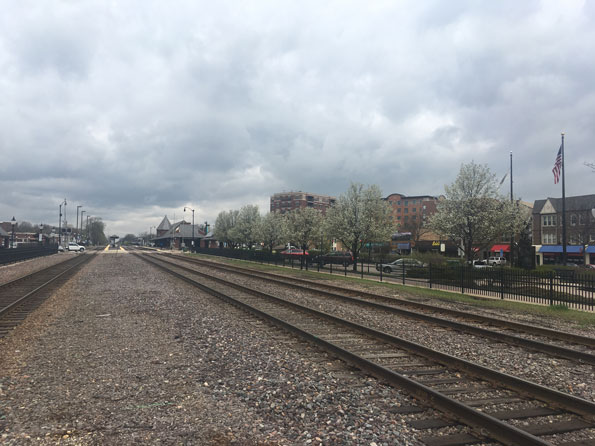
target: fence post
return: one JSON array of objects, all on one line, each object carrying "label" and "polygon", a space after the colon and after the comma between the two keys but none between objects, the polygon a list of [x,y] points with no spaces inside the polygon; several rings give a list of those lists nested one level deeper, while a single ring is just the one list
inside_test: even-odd
[{"label": "fence post", "polygon": [[461,293],[464,294],[464,277],[465,265],[461,265]]},{"label": "fence post", "polygon": [[382,282],[383,269],[382,264],[383,266],[383,260],[381,257],[380,262],[380,282]]},{"label": "fence post", "polygon": [[360,262],[361,273],[361,277],[363,280],[364,272],[364,267],[362,262]]},{"label": "fence post", "polygon": [[501,265],[500,267],[500,278],[501,282],[500,291],[501,299],[504,299],[504,269]]},{"label": "fence post", "polygon": [[405,284],[405,263],[403,260],[402,267],[402,282],[404,286]]},{"label": "fence post", "polygon": [[429,274],[429,288],[432,289],[432,265],[430,262],[428,266]]},{"label": "fence post", "polygon": [[344,274],[346,278],[347,275],[347,267],[348,266],[344,265]]},{"label": "fence post", "polygon": [[552,271],[550,271],[550,283],[549,294],[550,306],[553,306],[553,288],[554,272]]}]

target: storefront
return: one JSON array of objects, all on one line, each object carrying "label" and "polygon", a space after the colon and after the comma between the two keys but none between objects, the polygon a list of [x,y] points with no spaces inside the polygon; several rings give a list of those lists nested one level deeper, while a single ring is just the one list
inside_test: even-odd
[{"label": "storefront", "polygon": [[[558,264],[563,264],[562,256],[563,254],[563,249],[562,245],[541,245],[537,252],[537,260],[539,265]],[[580,265],[585,264],[585,257],[583,253],[584,249],[583,246],[567,245],[567,264],[572,265]]]}]

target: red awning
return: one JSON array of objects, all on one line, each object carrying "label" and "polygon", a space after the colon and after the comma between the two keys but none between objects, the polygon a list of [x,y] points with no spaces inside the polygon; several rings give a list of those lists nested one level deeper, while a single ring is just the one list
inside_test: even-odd
[{"label": "red awning", "polygon": [[498,245],[494,245],[490,251],[491,252],[501,252],[499,251],[506,252],[510,252],[510,245],[507,245],[502,244]]}]

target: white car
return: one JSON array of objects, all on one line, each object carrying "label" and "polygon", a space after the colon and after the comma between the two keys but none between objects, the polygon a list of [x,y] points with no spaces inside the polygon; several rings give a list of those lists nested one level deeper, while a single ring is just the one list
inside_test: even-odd
[{"label": "white car", "polygon": [[488,265],[502,265],[506,264],[506,260],[504,257],[500,257],[494,256],[496,257],[489,257],[488,260]]},{"label": "white car", "polygon": [[84,247],[77,244],[78,243],[70,242],[68,245],[68,251],[76,251],[81,252],[85,251],[85,249]]}]

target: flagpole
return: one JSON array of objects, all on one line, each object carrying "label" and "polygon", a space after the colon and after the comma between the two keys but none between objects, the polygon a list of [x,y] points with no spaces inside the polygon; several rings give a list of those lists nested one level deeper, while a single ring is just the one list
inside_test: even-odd
[{"label": "flagpole", "polygon": [[562,257],[563,265],[566,266],[567,262],[567,252],[566,229],[566,217],[565,194],[565,172],[564,149],[564,137],[565,135],[563,131],[561,134],[561,148],[562,182],[562,240],[563,248]]},{"label": "flagpole", "polygon": [[[510,152],[510,195],[511,205],[513,202],[513,155],[511,150]],[[513,266],[513,262],[514,258],[513,253],[514,235],[514,232],[513,230],[511,234],[510,247],[510,263],[511,267]]]}]

